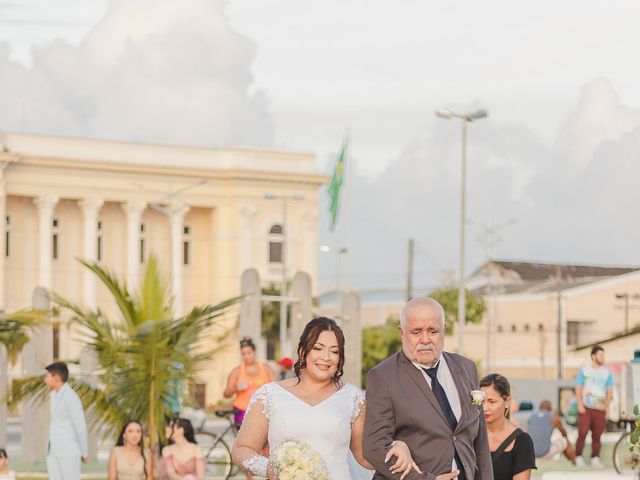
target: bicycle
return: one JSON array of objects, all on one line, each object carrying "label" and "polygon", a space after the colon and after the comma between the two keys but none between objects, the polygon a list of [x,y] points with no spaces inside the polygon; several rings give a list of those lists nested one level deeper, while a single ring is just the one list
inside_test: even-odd
[{"label": "bicycle", "polygon": [[640,456],[634,452],[630,451],[630,443],[631,431],[635,425],[635,421],[626,419],[621,421],[625,424],[625,431],[618,440],[615,445],[613,451],[613,462],[615,470],[620,474],[633,474],[640,466]]},{"label": "bicycle", "polygon": [[213,478],[225,480],[229,479],[233,475],[240,472],[232,463],[230,443],[232,445],[237,435],[237,430],[233,418],[233,410],[216,410],[215,415],[220,418],[225,418],[229,424],[223,432],[218,434],[204,430],[204,420],[194,435],[198,444],[202,449],[204,455],[207,460],[205,475],[208,478]]}]

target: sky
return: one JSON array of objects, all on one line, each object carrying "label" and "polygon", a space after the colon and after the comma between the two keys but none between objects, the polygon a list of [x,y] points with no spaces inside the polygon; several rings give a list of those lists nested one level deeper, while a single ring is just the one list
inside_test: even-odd
[{"label": "sky", "polygon": [[[0,96],[0,128],[5,130],[216,147],[239,145],[271,146],[316,152],[319,172],[329,174],[347,128],[352,140],[342,207],[336,232],[329,232],[325,192],[321,192],[320,243],[348,248],[342,280],[357,288],[402,288],[406,279],[408,238],[416,239],[415,284],[424,289],[454,278],[457,267],[460,208],[460,122],[435,118],[437,107],[467,112],[484,107],[490,118],[471,123],[468,138],[466,271],[471,271],[487,259],[486,228],[506,223],[490,253],[494,258],[640,266],[640,95],[637,56],[640,34],[636,24],[640,8],[635,1],[446,2],[359,0],[326,0],[319,2],[292,0],[56,0],[0,0],[0,89],[11,94]],[[335,285],[335,262],[331,255],[321,254],[320,291]]]}]

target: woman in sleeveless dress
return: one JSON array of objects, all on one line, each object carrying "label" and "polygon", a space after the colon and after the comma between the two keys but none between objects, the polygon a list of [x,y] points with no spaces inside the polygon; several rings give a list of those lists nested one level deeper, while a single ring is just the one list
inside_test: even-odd
[{"label": "woman in sleeveless dress", "polygon": [[485,396],[483,403],[484,416],[486,421],[493,466],[494,480],[530,480],[532,469],[536,468],[533,441],[528,434],[509,421],[511,401],[510,385],[506,377],[499,374],[489,374],[481,380],[479,385]]},{"label": "woman in sleeveless dress", "polygon": [[[372,469],[362,454],[362,442],[365,408],[365,398],[363,392],[353,385],[343,383],[341,379],[344,362],[344,335],[333,319],[317,318],[307,324],[298,344],[298,358],[294,368],[297,377],[264,385],[254,394],[244,422],[232,450],[233,462],[248,472],[274,480],[279,477],[274,465],[260,453],[267,442],[272,450],[287,440],[296,440],[305,442],[323,458],[330,480],[345,480],[354,479],[348,460],[350,451],[361,466]],[[396,456],[396,461],[389,462],[391,471],[406,474],[413,468],[419,471],[413,462],[407,447],[403,442],[395,442],[386,457]]]},{"label": "woman in sleeveless dress", "polygon": [[190,420],[182,418],[176,418],[171,423],[167,429],[168,437],[173,443],[162,450],[163,462],[167,477],[171,480],[204,480],[206,459],[196,441],[193,427]]},{"label": "woman in sleeveless dress", "polygon": [[241,364],[233,369],[230,373],[227,380],[227,385],[223,394],[224,398],[230,398],[235,395],[233,404],[235,427],[239,429],[252,396],[261,386],[276,379],[276,375],[270,367],[256,359],[256,348],[251,338],[245,337],[240,342],[240,347],[242,358]]},{"label": "woman in sleeveless dress", "polygon": [[117,440],[116,445],[111,451],[108,464],[108,480],[144,480],[150,475],[151,461],[150,451],[144,448],[143,441],[144,436],[141,423],[135,420],[131,420],[124,425]]}]

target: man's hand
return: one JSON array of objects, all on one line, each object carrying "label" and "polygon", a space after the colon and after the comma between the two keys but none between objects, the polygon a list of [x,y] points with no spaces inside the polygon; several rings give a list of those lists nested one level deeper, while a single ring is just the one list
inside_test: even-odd
[{"label": "man's hand", "polygon": [[456,478],[460,473],[461,472],[458,469],[454,470],[449,473],[438,475],[435,480],[452,480]]},{"label": "man's hand", "polygon": [[81,457],[82,463],[87,464],[89,460],[87,456],[83,456]]},{"label": "man's hand", "polygon": [[578,404],[578,413],[583,414],[587,413],[586,412],[586,409],[584,405],[585,404]]}]

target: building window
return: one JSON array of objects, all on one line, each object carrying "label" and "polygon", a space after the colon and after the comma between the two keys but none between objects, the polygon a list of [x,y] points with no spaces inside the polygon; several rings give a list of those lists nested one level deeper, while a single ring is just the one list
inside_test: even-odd
[{"label": "building window", "polygon": [[514,324],[511,325],[511,330],[512,332],[516,332],[517,330],[517,326]]},{"label": "building window", "polygon": [[60,357],[60,328],[59,323],[55,323],[52,330],[53,336],[53,360],[58,360]]},{"label": "building window", "polygon": [[97,261],[102,261],[103,249],[102,226],[102,222],[98,221],[97,226],[97,240],[96,255]]},{"label": "building window", "polygon": [[269,263],[283,263],[283,253],[284,233],[282,225],[278,224],[271,225],[269,232],[269,240],[268,244],[269,248]]},{"label": "building window", "polygon": [[10,255],[11,248],[10,247],[10,217],[8,214],[5,219],[5,257],[9,257]]},{"label": "building window", "polygon": [[503,329],[502,325],[498,325],[497,328],[497,332],[501,333],[502,331],[503,333]]},{"label": "building window", "polygon": [[538,326],[538,331],[542,332],[543,330],[544,332],[544,325],[541,323],[539,323]]},{"label": "building window", "polygon": [[583,322],[575,321],[567,321],[567,346],[575,346],[580,344],[581,336],[581,327]]},{"label": "building window", "polygon": [[59,257],[59,220],[55,217],[52,222],[52,258],[56,261]]},{"label": "building window", "polygon": [[145,226],[142,222],[140,225],[140,247],[139,251],[140,263],[144,263],[145,259]]},{"label": "building window", "polygon": [[189,265],[190,261],[190,226],[184,226],[183,233],[183,265]]},{"label": "building window", "polygon": [[525,332],[529,332],[530,331],[530,327],[529,324],[525,324],[524,326],[524,330]]}]

